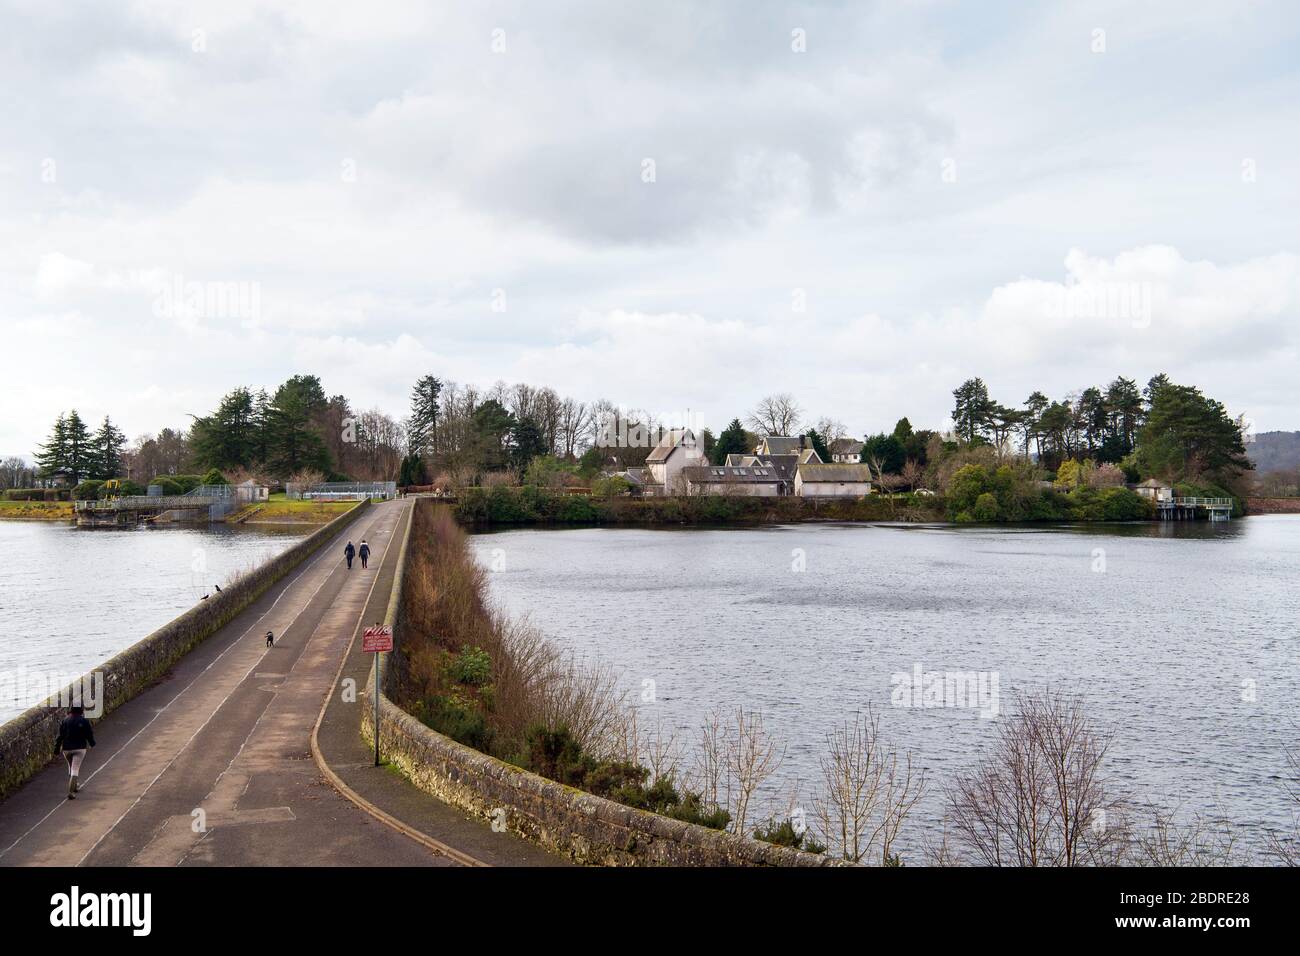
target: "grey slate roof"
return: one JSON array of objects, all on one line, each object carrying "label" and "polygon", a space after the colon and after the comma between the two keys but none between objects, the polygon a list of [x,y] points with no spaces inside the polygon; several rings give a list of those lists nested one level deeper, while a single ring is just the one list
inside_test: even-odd
[{"label": "grey slate roof", "polygon": [[688,466],[683,468],[681,473],[691,483],[755,484],[776,483],[782,480],[770,467],[760,465],[752,467],[736,466]]},{"label": "grey slate roof", "polygon": [[801,449],[801,436],[764,436],[760,444],[766,454],[777,455],[798,455]]},{"label": "grey slate roof", "polygon": [[684,442],[692,444],[696,441],[694,434],[688,429],[676,429],[665,434],[659,444],[654,448],[646,459],[648,463],[656,463],[665,461],[676,447]]},{"label": "grey slate roof", "polygon": [[869,466],[862,464],[838,463],[830,464],[801,464],[797,470],[802,483],[817,482],[869,482],[871,478]]}]

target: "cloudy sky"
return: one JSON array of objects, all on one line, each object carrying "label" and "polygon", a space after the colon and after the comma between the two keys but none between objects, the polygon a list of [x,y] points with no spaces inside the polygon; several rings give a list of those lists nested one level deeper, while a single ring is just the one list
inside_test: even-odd
[{"label": "cloudy sky", "polygon": [[328,391],[401,415],[412,380],[425,372],[462,382],[524,381],[674,416],[689,410],[717,428],[772,391],[792,392],[812,417],[834,416],[858,434],[890,427],[904,413],[918,426],[944,426],[958,382],[980,374],[1000,401],[1018,404],[1036,387],[1055,397],[1124,374],[1144,381],[1156,371],[1202,387],[1263,430],[1299,428],[1300,269],[1300,15],[1291,3],[879,3],[662,2],[255,3],[0,3],[0,368],[4,381],[0,454],[31,454],[60,409],[115,418],[130,435],[185,424],[235,384],[272,385],[297,372],[320,374]]}]

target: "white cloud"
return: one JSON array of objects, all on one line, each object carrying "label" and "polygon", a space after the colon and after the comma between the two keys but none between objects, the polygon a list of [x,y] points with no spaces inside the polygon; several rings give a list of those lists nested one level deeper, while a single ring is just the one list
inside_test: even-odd
[{"label": "white cloud", "polygon": [[[1297,309],[1295,228],[1300,132],[1289,116],[1297,88],[1294,11],[1277,2],[1229,11],[1212,4],[1061,4],[1048,11],[972,10],[952,4],[827,5],[671,2],[637,10],[575,0],[544,9],[520,1],[438,7],[412,2],[367,9],[321,2],[86,5],[77,10],[11,3],[0,39],[0,83],[15,93],[0,134],[0,307],[10,338],[0,369],[23,410],[0,416],[0,453],[30,453],[59,410],[76,405],[90,418],[112,413],[131,434],[182,424],[237,383],[273,386],[295,372],[321,374],[327,390],[401,413],[412,378],[427,371],[460,381],[526,380],[643,409],[694,409],[718,428],[769,391],[792,391],[813,415],[831,414],[859,432],[887,428],[904,413],[919,427],[943,424],[959,381],[980,374],[1003,402],[1161,371],[1200,386],[1266,428],[1300,428],[1293,399]],[[160,277],[203,283],[257,283],[261,310],[251,319],[153,308]],[[1151,291],[1149,323],[1079,296],[1089,289]],[[1088,51],[1092,28],[1106,26],[1107,53]],[[807,53],[789,49],[793,26],[807,30]],[[657,182],[640,181],[643,158],[656,159]],[[507,53],[491,52],[492,29],[506,30]],[[498,288],[509,309],[491,309]]]}]

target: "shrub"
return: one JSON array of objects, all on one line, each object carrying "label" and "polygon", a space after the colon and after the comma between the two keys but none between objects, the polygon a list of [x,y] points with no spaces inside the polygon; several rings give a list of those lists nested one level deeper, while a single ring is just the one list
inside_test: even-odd
[{"label": "shrub", "polygon": [[202,477],[197,475],[174,475],[170,477],[180,488],[182,493],[187,493],[193,490],[203,483]]},{"label": "shrub", "polygon": [[31,488],[29,489],[11,489],[4,491],[3,496],[5,500],[18,501],[63,501],[70,500],[71,493],[70,489],[55,489]]},{"label": "shrub", "polygon": [[753,835],[756,840],[780,846],[801,849],[814,854],[825,853],[826,846],[817,842],[806,828],[797,831],[790,818],[778,821],[774,818],[756,828]]},{"label": "shrub", "polygon": [[998,500],[996,496],[988,491],[979,495],[971,512],[973,519],[980,522],[991,522],[997,519],[999,512]]},{"label": "shrub", "polygon": [[170,496],[180,495],[184,493],[182,486],[173,478],[169,476],[158,476],[151,480],[149,484],[159,486],[163,495]]},{"label": "shrub", "polygon": [[229,484],[220,470],[212,468],[202,477],[201,484],[206,485],[224,485]]},{"label": "shrub", "polygon": [[456,682],[478,687],[488,683],[491,677],[491,659],[487,652],[476,646],[467,646],[462,648],[452,664],[451,673]]},{"label": "shrub", "polygon": [[73,499],[81,501],[99,499],[100,491],[105,481],[89,479],[81,482],[73,489],[72,493]]},{"label": "shrub", "polygon": [[457,699],[440,695],[432,695],[412,705],[412,715],[434,730],[466,746],[485,752],[491,752],[492,735],[483,714]]}]

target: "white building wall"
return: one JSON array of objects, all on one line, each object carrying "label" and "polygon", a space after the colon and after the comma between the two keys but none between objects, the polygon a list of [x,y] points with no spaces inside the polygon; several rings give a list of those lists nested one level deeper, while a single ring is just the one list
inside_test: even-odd
[{"label": "white building wall", "polygon": [[871,482],[814,482],[804,483],[801,479],[796,479],[796,494],[805,497],[859,497],[871,494]]}]

